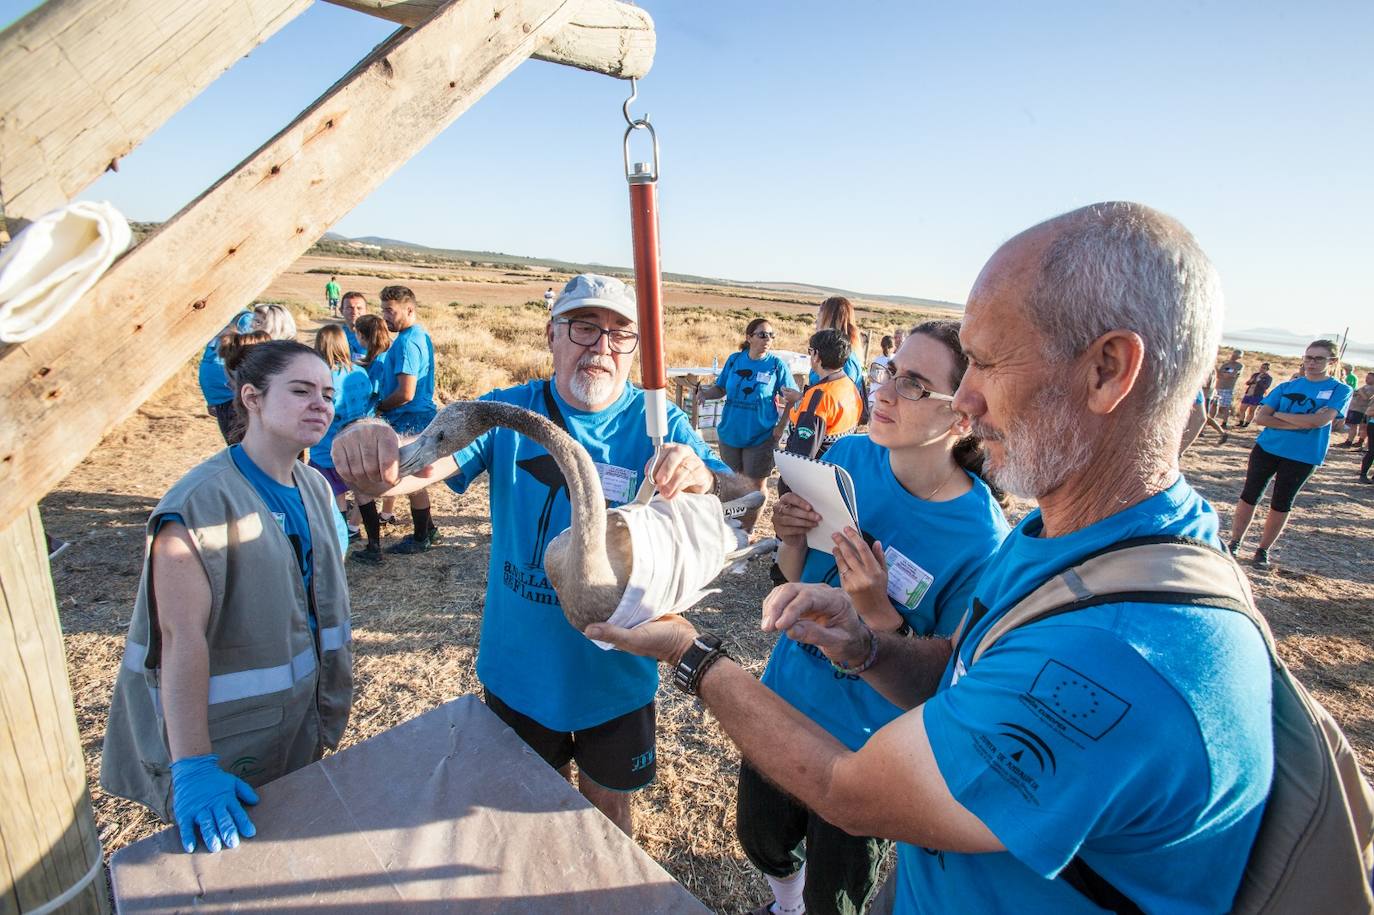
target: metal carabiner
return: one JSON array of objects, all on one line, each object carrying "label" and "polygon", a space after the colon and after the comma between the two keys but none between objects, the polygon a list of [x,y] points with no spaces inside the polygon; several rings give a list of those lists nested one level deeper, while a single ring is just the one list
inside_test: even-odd
[{"label": "metal carabiner", "polygon": [[[655,131],[649,120],[650,116],[647,112],[642,118],[634,118],[630,112],[630,106],[637,98],[637,80],[631,77],[631,95],[623,103],[622,110],[627,126],[623,141],[623,157],[626,179],[633,179],[637,182],[648,182],[657,181],[659,174],[659,145]],[[651,171],[645,172],[631,166],[630,139],[634,130],[647,130],[652,143],[652,164]]]}]

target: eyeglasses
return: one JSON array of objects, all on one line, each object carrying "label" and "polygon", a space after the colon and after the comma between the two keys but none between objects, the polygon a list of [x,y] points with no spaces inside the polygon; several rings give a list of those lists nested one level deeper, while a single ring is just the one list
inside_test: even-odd
[{"label": "eyeglasses", "polygon": [[777,334],[773,332],[756,331],[751,336],[761,339],[772,339],[776,338]]},{"label": "eyeglasses", "polygon": [[930,391],[914,378],[907,375],[896,375],[888,365],[876,362],[869,366],[870,376],[875,388],[891,382],[899,397],[912,401],[917,401],[927,398],[938,401],[951,402],[955,399],[953,395]]},{"label": "eyeglasses", "polygon": [[1304,362],[1333,362],[1337,361],[1337,357],[1331,356],[1319,356],[1305,355],[1302,357]]},{"label": "eyeglasses", "polygon": [[628,354],[635,351],[639,338],[637,333],[617,328],[611,329],[604,329],[591,322],[574,319],[560,319],[554,322],[566,325],[569,340],[575,344],[586,347],[594,347],[598,345],[600,337],[604,335],[607,339],[610,352],[617,354]]}]

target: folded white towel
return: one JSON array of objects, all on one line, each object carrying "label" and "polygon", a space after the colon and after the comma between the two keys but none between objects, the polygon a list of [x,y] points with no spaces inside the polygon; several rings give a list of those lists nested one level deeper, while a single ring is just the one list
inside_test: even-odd
[{"label": "folded white towel", "polygon": [[117,257],[129,247],[133,236],[125,217],[108,202],[79,201],[44,215],[20,232],[0,254],[0,342],[15,343],[29,340],[50,328],[91,288]]}]

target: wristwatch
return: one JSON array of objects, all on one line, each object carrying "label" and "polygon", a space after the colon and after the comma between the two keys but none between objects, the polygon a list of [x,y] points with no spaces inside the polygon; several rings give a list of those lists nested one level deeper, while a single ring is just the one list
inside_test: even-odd
[{"label": "wristwatch", "polygon": [[709,633],[697,634],[692,644],[683,654],[675,666],[673,672],[673,682],[678,688],[691,695],[696,695],[701,679],[708,668],[722,657],[728,657],[718,636]]}]

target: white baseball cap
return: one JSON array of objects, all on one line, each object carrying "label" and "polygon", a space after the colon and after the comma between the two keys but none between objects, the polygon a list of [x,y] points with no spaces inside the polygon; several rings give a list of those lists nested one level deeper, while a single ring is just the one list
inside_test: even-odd
[{"label": "white baseball cap", "polygon": [[596,274],[581,274],[571,278],[553,304],[549,318],[556,318],[575,309],[596,307],[605,308],[631,321],[638,321],[638,313],[634,291],[618,278]]}]

